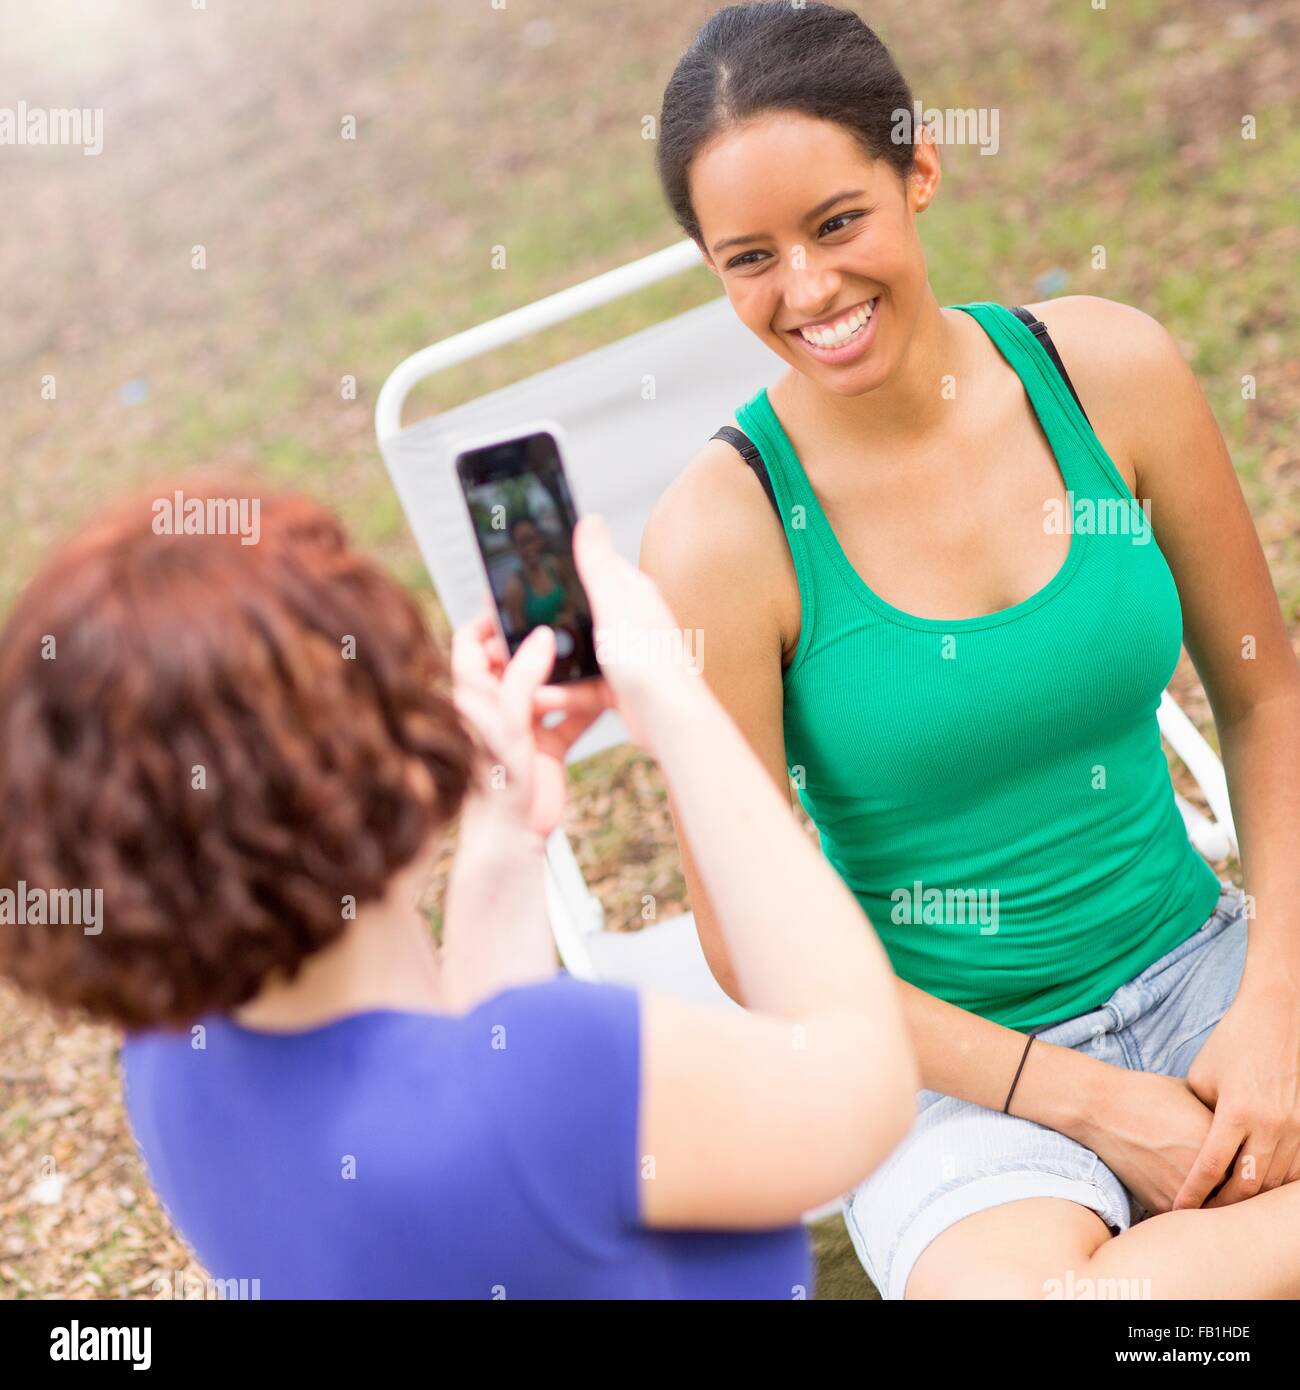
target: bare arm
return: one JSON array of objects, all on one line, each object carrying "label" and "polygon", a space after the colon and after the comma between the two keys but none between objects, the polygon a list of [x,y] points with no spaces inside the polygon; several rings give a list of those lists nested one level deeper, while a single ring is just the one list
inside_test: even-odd
[{"label": "bare arm", "polygon": [[1192,1091],[1214,1110],[1213,1126],[1176,1199],[1179,1206],[1199,1206],[1229,1170],[1236,1167],[1211,1205],[1226,1205],[1300,1177],[1300,863],[1294,850],[1300,793],[1300,673],[1260,542],[1223,438],[1193,373],[1167,330],[1135,307],[1082,297],[1060,306],[1065,332],[1087,349],[1075,355],[1110,372],[1105,408],[1121,413],[1109,430],[1135,476],[1137,496],[1149,504],[1152,527],[1176,582],[1184,616],[1185,643],[1211,702],[1220,739],[1248,900],[1252,904],[1244,972],[1234,1002],[1202,1048],[1187,1076]]},{"label": "bare arm", "polygon": [[1292,849],[1300,799],[1300,669],[1285,626],[1264,555],[1226,446],[1194,375],[1168,331],[1136,307],[1078,295],[1032,308],[1049,324],[1111,456],[1149,507],[1153,530],[1175,578],[1184,615],[1185,643],[1213,707],[1240,845],[1243,874],[1258,911],[1247,962],[1248,977],[1273,964],[1300,984],[1300,933],[1295,924],[1295,904],[1300,901],[1300,863]]},{"label": "bare arm", "polygon": [[[1300,819],[1300,672],[1256,531],[1227,449],[1199,385],[1170,335],[1155,321],[1135,310],[1101,301],[1107,311],[1134,318],[1126,336],[1136,360],[1127,373],[1136,438],[1133,446],[1140,493],[1150,499],[1153,530],[1175,578],[1183,610],[1186,646],[1209,697],[1221,743],[1246,887],[1256,901],[1247,960],[1246,974],[1282,972],[1300,989],[1300,860],[1294,852],[1296,824]],[[1146,396],[1147,409],[1138,409],[1137,399]]]},{"label": "bare arm", "polygon": [[544,839],[499,811],[500,797],[490,790],[473,792],[466,799],[460,818],[457,850],[446,889],[440,975],[445,1005],[453,1012],[464,1012],[504,989],[540,982],[556,974],[556,949],[546,914],[543,867]]},{"label": "bare arm", "polygon": [[[651,994],[643,999],[640,1135],[643,1222],[656,1227],[760,1228],[788,1221],[861,1181],[905,1133],[914,1112],[916,1073],[888,960],[855,899],[798,826],[782,794],[702,679],[689,671],[634,654],[605,665],[605,678],[638,741],[658,758],[676,801],[683,831],[695,846],[725,951],[751,1009],[713,1009]],[[649,578],[615,554],[606,532],[585,517],[575,534],[575,553],[598,630],[626,623],[652,634],[676,629],[675,617]],[[588,697],[576,690],[564,694],[569,706]]]},{"label": "bare arm", "polygon": [[700,1008],[655,995],[644,1001],[642,1153],[655,1161],[655,1179],[643,1187],[643,1216],[649,1226],[758,1226],[796,1219],[803,1211],[852,1187],[865,1178],[900,1140],[913,1119],[917,1079],[897,990],[886,955],[852,895],[792,818],[789,807],[719,704],[701,683],[676,707],[663,706],[647,725],[668,781],[674,787],[684,830],[699,849],[700,867],[737,980],[750,1006],[748,1012]]},{"label": "bare arm", "polygon": [[[695,648],[703,652],[702,677],[734,723],[788,805],[790,793],[783,734],[782,642],[781,571],[777,568],[784,556],[786,586],[795,584],[782,531],[760,486],[728,446],[715,444],[706,449],[660,500],[643,532],[640,567],[654,579],[684,631],[699,633]],[[678,841],[680,859],[702,948],[717,982],[736,1002],[746,1003],[737,980],[671,786],[667,794]]]},{"label": "bare arm", "polygon": [[557,730],[541,737],[533,727],[533,691],[552,669],[554,638],[537,632],[525,640],[507,671],[507,648],[497,632],[495,619],[486,603],[479,615],[456,630],[452,646],[453,695],[459,715],[481,743],[491,765],[465,799],[460,813],[457,849],[447,886],[440,958],[440,979],[445,1007],[462,1013],[504,989],[543,981],[555,974],[557,962],[546,910],[543,856],[546,836],[563,807],[563,756],[576,733]]}]

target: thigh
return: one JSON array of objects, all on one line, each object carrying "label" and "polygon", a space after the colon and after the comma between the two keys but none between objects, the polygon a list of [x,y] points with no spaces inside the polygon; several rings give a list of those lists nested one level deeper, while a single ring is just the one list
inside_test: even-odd
[{"label": "thigh", "polygon": [[[884,1299],[902,1299],[913,1267],[931,1245],[972,1216],[997,1209],[1046,1202],[1045,1210],[1065,1210],[1064,1222],[1082,1233],[1125,1230],[1132,1220],[1131,1200],[1120,1182],[1095,1153],[1062,1134],[1019,1117],[1007,1115],[931,1091],[920,1092],[917,1118],[900,1146],[846,1201],[846,1225],[863,1265]],[[1080,1221],[1076,1211],[1093,1221]]]},{"label": "thigh", "polygon": [[1103,1218],[1094,1210],[1071,1201],[1054,1198],[1029,1198],[977,1212],[945,1230],[928,1245],[912,1266],[903,1295],[908,1299],[1039,1299],[1053,1295],[1066,1271],[1077,1269],[1112,1235]]}]

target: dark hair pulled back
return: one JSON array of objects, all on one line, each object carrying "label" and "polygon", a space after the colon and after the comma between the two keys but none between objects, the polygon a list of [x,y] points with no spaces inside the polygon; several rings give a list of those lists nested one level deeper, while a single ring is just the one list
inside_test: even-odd
[{"label": "dark hair pulled back", "polygon": [[689,196],[689,169],[698,152],[718,134],[770,111],[792,111],[838,123],[854,137],[869,158],[886,158],[902,179],[913,167],[913,146],[891,139],[897,111],[912,108],[912,93],[885,45],[854,11],[823,3],[795,6],[788,0],[762,0],[758,3],[730,5],[718,11],[701,28],[678,63],[665,90],[659,124],[655,167],[674,216],[686,234],[702,245],[702,233]]}]

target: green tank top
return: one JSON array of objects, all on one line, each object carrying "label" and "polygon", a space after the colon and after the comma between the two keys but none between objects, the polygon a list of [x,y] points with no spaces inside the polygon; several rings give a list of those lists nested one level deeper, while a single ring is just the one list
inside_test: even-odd
[{"label": "green tank top", "polygon": [[526,627],[530,629],[537,626],[551,623],[564,605],[566,593],[563,585],[552,570],[553,587],[546,594],[540,595],[533,591],[522,568],[519,573],[524,592],[524,610]]},{"label": "green tank top", "polygon": [[1055,455],[1068,495],[1058,521],[1072,533],[1066,561],[1044,588],[1010,608],[970,619],[926,619],[895,608],[872,591],[848,562],[763,388],[735,414],[767,465],[794,564],[802,610],[799,644],[783,678],[786,757],[802,803],[818,830],[823,853],[861,902],[901,979],[967,1010],[1016,1029],[1038,1028],[1091,1009],[1199,928],[1217,905],[1220,881],[1186,837],[1155,719],[1160,697],[1176,667],[1182,642],[1182,613],[1176,586],[1147,519],[1036,337],[1006,308],[989,302],[952,306],[973,316],[1019,376]]}]

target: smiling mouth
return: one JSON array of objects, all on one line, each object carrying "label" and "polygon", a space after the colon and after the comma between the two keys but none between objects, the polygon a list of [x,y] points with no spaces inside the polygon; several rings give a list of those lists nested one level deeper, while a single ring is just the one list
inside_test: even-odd
[{"label": "smiling mouth", "polygon": [[840,347],[856,339],[865,331],[878,304],[878,296],[840,317],[809,328],[799,328],[788,331],[803,338],[810,345],[826,349]]}]

